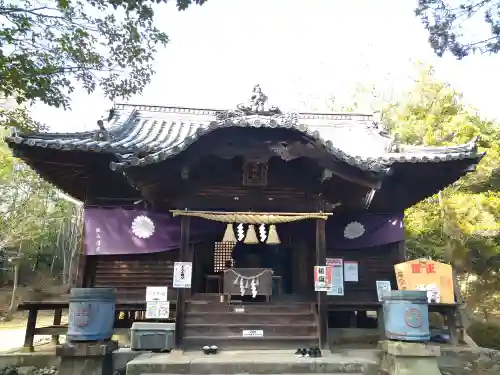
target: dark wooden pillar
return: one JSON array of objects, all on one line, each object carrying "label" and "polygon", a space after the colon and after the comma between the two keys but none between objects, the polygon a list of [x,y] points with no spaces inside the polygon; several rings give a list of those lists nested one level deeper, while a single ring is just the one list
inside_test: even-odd
[{"label": "dark wooden pillar", "polygon": [[[326,303],[326,292],[317,292],[318,323],[319,325],[318,329],[319,343],[321,349],[329,349],[328,336],[328,311]],[[326,220],[318,219],[316,222],[316,266],[322,266],[326,265]]]},{"label": "dark wooden pillar", "polygon": [[[188,295],[186,288],[181,288],[177,290],[176,316],[175,325],[175,338],[176,346],[179,347],[182,343],[183,332],[184,328],[185,306],[186,295]],[[179,257],[179,261],[192,262],[193,258],[193,249],[190,245],[189,241],[190,237],[190,216],[181,216],[181,239]]]},{"label": "dark wooden pillar", "polygon": [[405,241],[400,241],[398,244],[398,262],[403,263],[401,262],[406,262],[408,259]]}]

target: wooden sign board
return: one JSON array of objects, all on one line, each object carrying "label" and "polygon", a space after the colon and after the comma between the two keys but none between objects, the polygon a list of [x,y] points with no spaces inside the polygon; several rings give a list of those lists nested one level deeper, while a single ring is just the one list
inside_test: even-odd
[{"label": "wooden sign board", "polygon": [[455,303],[454,291],[453,272],[451,265],[425,259],[417,259],[394,265],[398,288],[400,290],[433,290],[437,296],[436,302],[441,303],[450,304]]}]

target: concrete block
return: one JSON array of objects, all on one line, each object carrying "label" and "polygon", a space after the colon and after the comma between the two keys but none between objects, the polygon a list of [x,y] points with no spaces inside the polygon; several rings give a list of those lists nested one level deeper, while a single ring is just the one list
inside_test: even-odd
[{"label": "concrete block", "polygon": [[441,353],[440,347],[436,345],[432,345],[425,343],[417,343],[394,341],[390,341],[387,340],[379,342],[379,347],[382,351],[390,354],[395,356],[416,357],[439,357]]}]

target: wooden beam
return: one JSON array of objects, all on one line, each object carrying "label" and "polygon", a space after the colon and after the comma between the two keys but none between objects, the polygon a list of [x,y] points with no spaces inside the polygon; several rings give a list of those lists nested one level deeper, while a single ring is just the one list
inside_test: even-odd
[{"label": "wooden beam", "polygon": [[[182,344],[183,333],[184,329],[185,307],[186,295],[188,291],[183,288],[177,289],[176,319],[175,322],[175,339],[176,347],[180,347]],[[190,216],[181,216],[181,241],[180,246],[179,261],[193,262],[193,247],[191,247],[189,243],[190,235]]]},{"label": "wooden beam", "polygon": [[[317,296],[318,322],[318,331],[319,345],[321,349],[329,349],[328,336],[328,313],[325,292],[316,292]],[[317,219],[316,222],[316,265],[320,266],[322,265],[326,265],[326,220]]]}]

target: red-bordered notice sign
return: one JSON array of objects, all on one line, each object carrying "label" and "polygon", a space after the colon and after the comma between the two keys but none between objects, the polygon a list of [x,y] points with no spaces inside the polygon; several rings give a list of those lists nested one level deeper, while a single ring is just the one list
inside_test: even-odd
[{"label": "red-bordered notice sign", "polygon": [[328,266],[314,266],[314,281],[315,291],[330,291],[332,287],[332,267]]}]

